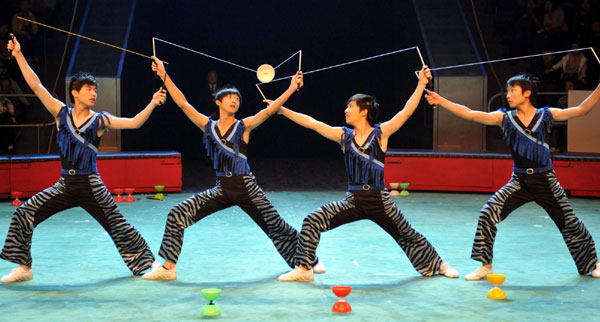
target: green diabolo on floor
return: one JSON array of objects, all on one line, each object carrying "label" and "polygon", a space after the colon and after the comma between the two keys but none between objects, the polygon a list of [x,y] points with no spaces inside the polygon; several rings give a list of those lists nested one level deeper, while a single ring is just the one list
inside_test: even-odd
[{"label": "green diabolo on floor", "polygon": [[217,316],[221,314],[221,311],[219,307],[215,304],[212,302],[215,300],[219,297],[221,293],[221,289],[213,288],[210,288],[201,290],[203,297],[207,300],[209,300],[209,304],[205,305],[202,310],[202,315],[207,316]]}]

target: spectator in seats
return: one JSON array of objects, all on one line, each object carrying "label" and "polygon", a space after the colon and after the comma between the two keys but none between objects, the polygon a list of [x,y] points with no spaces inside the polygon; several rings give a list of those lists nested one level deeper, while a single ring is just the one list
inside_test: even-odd
[{"label": "spectator in seats", "polygon": [[[7,127],[0,127],[0,154],[14,154],[15,150],[15,129]],[[0,97],[0,124],[3,125],[16,124],[17,122],[15,117],[15,113],[14,106],[9,99],[4,97]]]},{"label": "spectator in seats", "polygon": [[597,4],[595,6],[591,0],[582,0],[577,11],[577,16],[573,24],[572,28],[575,33],[580,35],[585,34],[589,30],[592,23],[599,17],[598,13],[600,9]]},{"label": "spectator in seats", "polygon": [[[563,56],[561,60],[546,71],[547,75],[557,70],[562,70],[561,77],[561,81],[565,82],[567,80],[574,80],[581,84],[586,85],[587,83],[586,73],[587,71],[587,60],[585,56],[582,51],[578,50],[569,53]],[[571,43],[571,49],[577,50],[581,48],[579,40],[576,40]]]},{"label": "spectator in seats", "polygon": [[564,109],[564,108],[568,107],[568,91],[572,90],[576,90],[578,87],[578,85],[575,80],[566,80],[564,83],[564,91],[567,93],[559,98],[556,103],[556,107]]},{"label": "spectator in seats", "polygon": [[559,6],[557,6],[555,1],[548,0],[544,2],[544,10],[542,22],[542,28],[538,30],[539,37],[538,41],[540,46],[543,48],[548,48],[552,46],[561,46],[563,43],[564,35],[568,28],[567,24],[565,22],[565,15],[563,9]]},{"label": "spectator in seats", "polygon": [[536,3],[532,0],[530,0],[522,7],[523,11],[519,18],[515,27],[515,31],[512,51],[513,55],[522,55],[530,52],[531,46],[534,42],[536,35],[536,31],[540,29],[542,25],[535,12],[536,8]]},{"label": "spectator in seats", "polygon": [[33,12],[30,11],[30,5],[28,0],[22,0],[20,4],[20,11],[14,14],[11,21],[13,34],[27,40],[24,44],[24,51],[30,53],[31,57],[26,57],[29,62],[33,62],[40,63],[40,58],[39,53],[36,49],[38,40],[37,41],[38,26],[34,24],[17,18],[20,17],[25,18],[30,20],[37,21],[36,17]]},{"label": "spectator in seats", "polygon": [[214,100],[214,95],[219,88],[218,81],[219,76],[217,71],[212,70],[207,73],[207,82],[201,89],[202,100],[204,101],[204,107],[216,107]]},{"label": "spectator in seats", "polygon": [[556,55],[550,53],[553,51],[547,49],[543,51],[544,55],[534,60],[531,67],[529,68],[529,72],[540,79],[541,85],[540,91],[544,92],[548,91],[549,92],[558,91],[561,89],[560,82],[560,71],[552,71],[548,73],[546,71],[551,69],[557,62]]},{"label": "spectator in seats", "polygon": [[5,60],[9,60],[10,58],[10,54],[7,49],[7,45],[9,40],[10,40],[9,33],[9,28],[8,24],[4,23],[3,23],[1,24],[0,25],[0,62]]},{"label": "spectator in seats", "polygon": [[[24,92],[15,80],[11,78],[4,62],[0,60],[0,94],[13,94],[24,95]],[[14,97],[11,99],[15,104],[16,109],[18,114],[22,112],[23,108],[27,109],[31,107],[31,102],[24,96],[20,96],[18,97]]]},{"label": "spectator in seats", "polygon": [[[551,153],[556,153],[561,151],[565,152],[566,145],[566,141],[567,133],[565,124],[558,124],[554,123],[552,127],[549,143]],[[555,104],[557,108],[563,109],[568,108],[568,92],[571,90],[576,90],[578,86],[575,80],[568,80],[564,82],[564,87],[565,95],[560,96]]]},{"label": "spectator in seats", "polygon": [[544,4],[544,13],[542,25],[543,27],[539,32],[545,32],[558,33],[563,32],[568,30],[568,26],[565,22],[565,13],[561,6],[557,6],[556,2],[551,0],[547,0]]},{"label": "spectator in seats", "polygon": [[[25,108],[30,107],[31,103],[27,99],[23,97],[17,97],[10,95],[12,96],[8,96],[13,104],[15,110],[16,116],[18,120],[22,121],[22,116],[23,118]],[[16,82],[15,82],[6,76],[0,76],[0,98],[4,94],[18,94],[13,85],[13,81],[16,86]]]},{"label": "spectator in seats", "polygon": [[[583,36],[582,45],[585,47],[592,47],[596,53],[596,54],[600,55],[600,17],[591,23],[590,28]],[[591,63],[588,67],[587,74],[587,78],[591,84],[600,81],[600,64],[595,63]],[[596,59],[590,51],[586,51],[585,53],[588,60],[594,61]]]}]

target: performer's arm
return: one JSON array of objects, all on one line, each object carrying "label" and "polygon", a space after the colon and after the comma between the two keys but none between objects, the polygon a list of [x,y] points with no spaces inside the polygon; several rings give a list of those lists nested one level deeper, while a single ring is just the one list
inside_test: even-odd
[{"label": "performer's arm", "polygon": [[422,97],[423,92],[427,84],[431,78],[431,72],[427,66],[423,66],[421,71],[419,73],[419,80],[417,86],[415,90],[407,102],[402,110],[396,114],[393,118],[388,121],[381,124],[381,128],[383,136],[390,136],[402,127],[402,126],[414,112],[418,106],[420,101]]},{"label": "performer's arm", "polygon": [[203,131],[204,131],[205,127],[208,122],[208,118],[205,114],[200,113],[189,103],[184,95],[177,87],[166,72],[163,62],[157,58],[153,57],[154,61],[152,64],[152,70],[156,72],[159,77],[164,80],[165,85],[172,98],[178,106],[179,106],[189,119]]},{"label": "performer's arm", "polygon": [[244,121],[247,130],[251,130],[257,127],[261,124],[268,118],[272,115],[277,113],[280,108],[291,96],[296,91],[303,86],[303,76],[301,71],[298,71],[291,81],[289,88],[280,96],[274,101],[269,101],[269,106],[263,109],[253,116],[245,118]]},{"label": "performer's arm", "polygon": [[340,143],[343,130],[341,127],[333,127],[326,124],[322,122],[316,120],[310,116],[301,113],[295,112],[289,109],[282,106],[279,110],[279,114],[283,115],[294,122],[304,127],[311,129],[315,131],[326,138],[336,142]]},{"label": "performer's arm", "polygon": [[148,105],[133,118],[126,118],[114,116],[109,114],[108,116],[104,115],[102,116],[107,118],[111,121],[109,122],[104,121],[108,128],[115,129],[136,129],[142,126],[146,121],[156,106],[162,105],[166,99],[166,91],[162,88],[154,94],[152,99]]},{"label": "performer's arm", "polygon": [[458,104],[450,101],[442,97],[438,94],[432,91],[426,90],[427,94],[425,97],[430,105],[437,105],[441,106],[445,108],[454,114],[464,119],[469,120],[488,125],[496,125],[501,126],[502,123],[503,113],[499,111],[489,112],[476,111],[469,108],[463,105]]},{"label": "performer's arm", "polygon": [[592,109],[595,105],[600,99],[600,83],[596,88],[582,103],[575,107],[570,107],[566,109],[552,108],[550,109],[552,113],[553,117],[555,121],[562,121],[567,120],[578,117],[587,115]]},{"label": "performer's arm", "polygon": [[32,90],[51,114],[56,118],[59,111],[65,104],[59,100],[55,99],[41,83],[39,78],[28,64],[21,50],[21,45],[11,33],[12,39],[8,43],[7,48],[10,52],[12,49],[12,56],[14,56],[17,62],[25,80]]}]

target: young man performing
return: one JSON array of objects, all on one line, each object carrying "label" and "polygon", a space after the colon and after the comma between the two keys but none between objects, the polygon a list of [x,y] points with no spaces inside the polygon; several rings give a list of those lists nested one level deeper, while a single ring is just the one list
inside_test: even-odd
[{"label": "young man performing", "polygon": [[[165,83],[167,89],[175,102],[195,125],[204,132],[204,144],[208,154],[211,158],[218,179],[215,187],[199,193],[173,207],[169,213],[159,255],[165,259],[163,266],[152,272],[145,274],[143,278],[149,280],[173,280],[177,278],[176,265],[183,243],[184,230],[212,213],[237,205],[244,210],[272,241],[280,254],[289,265],[293,268],[293,259],[298,237],[298,231],[284,221],[264,194],[250,170],[246,155],[251,131],[257,127],[278,110],[281,105],[304,83],[300,71],[293,77],[289,88],[274,102],[254,115],[240,120],[236,119],[235,115],[241,105],[241,94],[236,88],[230,87],[222,88],[215,93],[215,102],[218,107],[218,114],[214,119],[198,112],[186,99],[167,74],[161,61],[155,58],[152,68]],[[321,272],[325,271],[324,265],[318,263]]]},{"label": "young man performing", "polygon": [[11,273],[2,277],[1,281],[5,283],[27,281],[33,278],[31,251],[32,231],[42,222],[58,212],[78,206],[83,208],[97,220],[111,237],[128,268],[136,275],[151,267],[154,261],[154,257],[146,242],[136,229],[128,223],[121,213],[97,172],[96,157],[101,138],[107,129],[128,129],[139,128],[148,118],[155,107],[162,104],[167,97],[163,89],[154,94],[151,103],[133,118],[123,118],[114,116],[105,112],[95,112],[90,109],[95,105],[98,82],[90,74],[77,74],[72,78],[69,86],[73,107],[67,105],[51,96],[27,62],[21,51],[21,46],[14,36],[8,43],[8,50],[12,52],[27,83],[57,122],[57,140],[61,156],[61,177],[55,185],[33,196],[15,211],[9,229],[5,244],[0,255],[2,259],[19,264]]},{"label": "young man performing", "polygon": [[557,180],[553,167],[548,142],[553,121],[562,121],[586,115],[600,99],[600,85],[578,106],[565,109],[551,108],[538,108],[534,106],[538,82],[529,75],[517,75],[507,81],[507,100],[512,110],[501,109],[493,112],[474,111],[467,107],[450,101],[431,91],[427,91],[426,97],[430,105],[439,105],[462,118],[484,124],[501,126],[504,138],[510,149],[514,163],[512,176],[508,183],[493,195],[484,206],[480,214],[471,256],[473,260],[480,261],[483,265],[466,276],[466,280],[471,281],[483,279],[489,274],[493,273],[492,263],[494,242],[497,230],[496,225],[502,221],[514,210],[526,203],[533,201],[542,207],[552,219],[560,231],[577,267],[579,274],[587,274],[591,272],[593,277],[600,277],[600,268],[593,239],[581,221],[576,217],[563,189]]},{"label": "young man performing", "polygon": [[354,128],[333,127],[318,121],[307,115],[282,107],[279,113],[300,125],[313,130],[325,137],[341,145],[348,176],[348,191],[344,200],[329,203],[315,210],[304,219],[295,257],[295,268],[279,277],[279,281],[312,281],[316,250],[320,240],[321,233],[358,220],[369,219],[381,227],[394,239],[407,255],[413,266],[423,276],[432,276],[437,272],[448,277],[458,277],[458,272],[442,260],[434,248],[425,237],[412,228],[395,203],[390,199],[389,192],[385,189],[384,176],[385,153],[389,137],[399,129],[413,113],[419,103],[426,85],[431,77],[429,70],[425,65],[419,74],[418,85],[402,111],[398,112],[391,120],[383,123],[375,123],[379,105],[372,96],[361,94],[354,95],[348,99],[345,113],[346,123]]}]

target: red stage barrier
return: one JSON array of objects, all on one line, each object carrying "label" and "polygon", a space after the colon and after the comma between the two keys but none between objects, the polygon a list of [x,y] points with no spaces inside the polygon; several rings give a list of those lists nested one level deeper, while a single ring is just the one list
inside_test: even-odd
[{"label": "red stage barrier", "polygon": [[[109,190],[116,188],[135,188],[135,192],[153,192],[155,185],[164,185],[166,192],[181,191],[182,181],[181,154],[177,152],[139,152],[137,153],[99,153],[97,160],[99,173],[103,181]],[[56,183],[60,177],[60,160],[58,155],[14,156],[0,158],[0,198],[8,198],[11,191],[23,191],[22,197],[26,198]]]},{"label": "red stage barrier", "polygon": [[[509,154],[417,151],[390,150],[387,154],[385,168],[385,180],[387,184],[398,182],[410,182],[409,190],[452,191],[494,192],[507,183],[511,176],[513,163]],[[563,187],[572,196],[589,196],[600,197],[600,155],[585,155],[553,155],[553,161],[555,170],[559,181]]]}]

